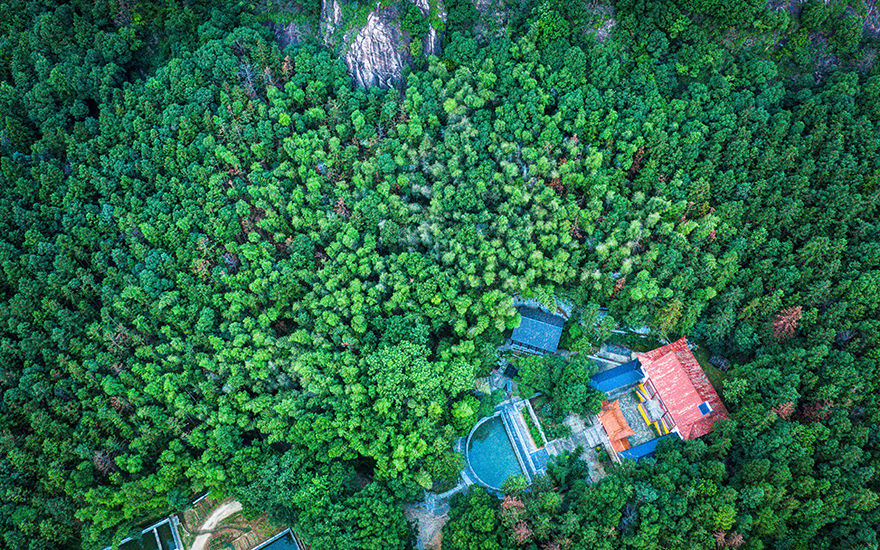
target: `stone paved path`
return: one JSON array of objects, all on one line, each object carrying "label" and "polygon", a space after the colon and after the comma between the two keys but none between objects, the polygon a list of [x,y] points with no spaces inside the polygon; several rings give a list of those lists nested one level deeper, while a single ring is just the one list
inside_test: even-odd
[{"label": "stone paved path", "polygon": [[449,519],[447,513],[438,514],[425,508],[424,503],[419,503],[415,505],[409,505],[404,508],[404,512],[407,517],[417,521],[418,525],[418,534],[416,546],[418,550],[425,550],[438,549],[441,547],[442,533],[442,528]]},{"label": "stone paved path", "polygon": [[572,435],[568,438],[556,441],[550,454],[559,454],[564,451],[573,451],[579,446],[583,447],[582,459],[589,464],[590,471],[590,478],[595,482],[606,475],[604,469],[599,461],[595,449],[596,445],[606,445],[607,439],[600,425],[592,426],[587,425],[579,415],[573,414],[565,419],[565,424],[572,428]]}]

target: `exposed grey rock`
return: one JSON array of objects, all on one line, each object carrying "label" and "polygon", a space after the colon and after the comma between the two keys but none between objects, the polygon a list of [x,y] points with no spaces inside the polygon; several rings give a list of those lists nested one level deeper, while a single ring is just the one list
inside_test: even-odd
[{"label": "exposed grey rock", "polygon": [[617,23],[613,5],[604,0],[589,3],[587,8],[593,15],[593,21],[599,23],[598,27],[588,30],[587,34],[592,36],[599,42],[604,42],[610,34],[611,30]]},{"label": "exposed grey rock", "polygon": [[[322,0],[320,18],[317,27],[301,20],[287,24],[264,23],[273,30],[277,42],[281,48],[315,38],[323,40],[324,44],[336,51],[347,65],[350,74],[358,86],[377,86],[383,88],[400,87],[403,83],[402,75],[404,67],[413,63],[410,51],[411,38],[401,30],[400,19],[402,14],[400,3],[385,7],[377,0],[374,9],[369,13],[365,26],[355,27],[352,21],[348,21],[339,0]],[[429,30],[422,43],[422,54],[439,56],[442,51],[442,33],[430,25],[430,0],[412,0],[429,22]],[[445,24],[447,16],[442,0],[437,0],[438,15]],[[500,0],[477,0],[495,2]]]},{"label": "exposed grey rock", "polygon": [[[359,86],[377,86],[383,88],[402,86],[402,74],[404,66],[413,63],[410,51],[410,37],[400,29],[400,11],[397,5],[382,7],[378,1],[374,10],[369,13],[365,27],[345,29],[347,23],[344,19],[339,0],[322,0],[321,19],[321,26],[324,42],[330,47],[339,48],[343,60],[346,64],[352,77]],[[441,50],[441,35],[432,27],[423,43],[423,54],[428,55],[439,55]],[[429,13],[428,0],[416,0],[416,4],[427,17]],[[445,20],[445,10],[441,10],[441,19]]]},{"label": "exposed grey rock", "polygon": [[410,58],[408,45],[410,40],[401,32],[398,11],[395,7],[380,8],[377,3],[377,9],[369,14],[366,25],[356,31],[352,41],[343,57],[351,75],[359,86],[378,86],[382,88],[390,88],[400,83],[404,64],[409,62]]},{"label": "exposed grey rock", "polygon": [[336,30],[342,26],[343,20],[341,7],[338,0],[322,0],[320,23],[323,34],[325,44],[329,46],[333,46],[333,36]]},{"label": "exposed grey rock", "polygon": [[[428,34],[423,41],[423,46],[422,50],[424,55],[430,55],[439,56],[442,50],[441,46],[442,42],[442,34],[432,27],[434,26],[430,24]],[[414,0],[415,4],[430,22],[430,8],[428,0]],[[439,15],[444,24],[447,19],[447,13],[443,4],[442,0],[438,0]]]},{"label": "exposed grey rock", "polygon": [[866,0],[864,5],[866,10],[866,14],[864,20],[864,32],[875,39],[880,37],[880,6],[877,5],[877,0]]},{"label": "exposed grey rock", "polygon": [[275,35],[276,41],[281,49],[289,45],[297,45],[307,38],[313,35],[314,31],[308,23],[302,23],[292,22],[286,25],[282,25],[274,22],[269,24]]}]

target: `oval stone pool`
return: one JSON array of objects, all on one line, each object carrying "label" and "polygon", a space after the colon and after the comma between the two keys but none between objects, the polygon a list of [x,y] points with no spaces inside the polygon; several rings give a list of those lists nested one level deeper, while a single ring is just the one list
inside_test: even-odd
[{"label": "oval stone pool", "polygon": [[523,473],[500,416],[496,415],[484,421],[475,428],[468,441],[467,452],[468,463],[480,482],[492,489],[500,490],[502,484],[509,476]]}]

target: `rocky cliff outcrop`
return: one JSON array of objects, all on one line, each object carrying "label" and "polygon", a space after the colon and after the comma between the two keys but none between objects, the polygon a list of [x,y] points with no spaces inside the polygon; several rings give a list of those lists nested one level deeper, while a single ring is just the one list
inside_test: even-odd
[{"label": "rocky cliff outcrop", "polygon": [[275,34],[275,38],[280,48],[283,48],[291,44],[298,44],[306,39],[314,36],[314,31],[311,25],[307,23],[297,22],[292,22],[286,25],[274,23],[268,24]]},{"label": "rocky cliff outcrop", "polygon": [[[357,26],[347,19],[340,0],[322,0],[320,19],[315,30],[311,24],[293,23],[286,25],[271,24],[280,47],[298,43],[307,38],[318,38],[339,54],[346,64],[353,79],[358,86],[399,87],[403,85],[402,75],[404,68],[413,62],[410,45],[411,37],[401,29],[402,2],[383,7],[377,0],[374,10],[370,11],[363,26]],[[421,55],[441,55],[442,33],[428,24],[428,31],[422,42]],[[430,10],[429,0],[412,0],[429,22]],[[441,1],[434,3],[439,9],[439,18],[445,22],[446,14]]]},{"label": "rocky cliff outcrop", "polygon": [[[347,30],[341,38],[342,58],[348,67],[352,77],[359,86],[378,86],[384,88],[389,88],[400,84],[403,67],[411,60],[409,52],[409,38],[402,33],[399,21],[400,12],[396,6],[380,7],[377,3],[377,8],[369,13],[366,25],[360,28]],[[324,0],[322,11],[322,25],[325,41],[330,46],[334,46],[339,28],[344,22],[340,18],[339,0]]]},{"label": "rocky cliff outcrop", "polygon": [[[411,37],[401,30],[400,19],[402,15],[400,2],[383,8],[377,1],[376,8],[369,13],[366,24],[362,27],[345,29],[347,22],[343,20],[339,0],[322,0],[322,13],[321,24],[325,43],[331,47],[338,47],[352,77],[359,86],[378,86],[384,88],[397,87],[401,86],[403,69],[413,61],[410,51]],[[423,39],[422,49],[423,55],[439,55],[441,51],[441,37],[439,32],[429,25],[428,35]],[[430,12],[429,0],[415,0],[415,3],[427,19]],[[445,13],[441,5],[440,17],[445,21]],[[339,36],[340,29],[344,34]]]},{"label": "rocky cliff outcrop", "polygon": [[502,0],[472,0],[479,16],[473,23],[475,33],[480,37],[485,38],[489,38],[500,35],[505,33],[508,23],[508,17]]}]

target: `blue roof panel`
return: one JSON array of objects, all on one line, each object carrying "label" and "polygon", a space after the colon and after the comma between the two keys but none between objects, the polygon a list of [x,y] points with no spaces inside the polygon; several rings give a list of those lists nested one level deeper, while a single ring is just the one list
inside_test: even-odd
[{"label": "blue roof panel", "polygon": [[645,457],[651,456],[655,453],[657,445],[661,440],[675,434],[668,434],[658,438],[647,442],[619,453],[620,457],[634,460],[638,460]]},{"label": "blue roof panel", "polygon": [[607,393],[616,389],[622,387],[635,383],[644,378],[644,375],[641,370],[639,361],[635,360],[596,374],[591,377],[590,386]]},{"label": "blue roof panel", "polygon": [[532,461],[535,466],[535,470],[542,470],[546,469],[549,459],[549,455],[546,447],[543,447],[532,453],[531,454]]}]

